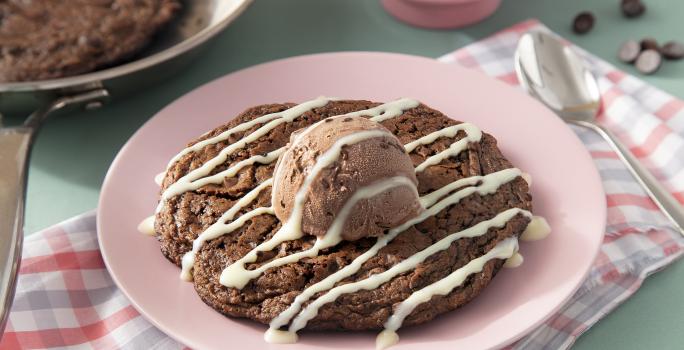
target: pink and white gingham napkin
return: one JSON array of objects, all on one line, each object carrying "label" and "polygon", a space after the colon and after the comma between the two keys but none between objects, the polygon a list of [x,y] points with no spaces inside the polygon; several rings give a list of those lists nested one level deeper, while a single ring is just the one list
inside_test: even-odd
[{"label": "pink and white gingham napkin", "polygon": [[[564,349],[570,347],[577,337],[633,294],[647,276],[681,257],[684,251],[684,238],[671,227],[669,222],[632,177],[614,151],[594,132],[579,128],[573,128],[590,152],[601,175],[608,205],[607,231],[599,254],[586,281],[569,302],[543,325],[507,348],[514,349]],[[630,149],[676,197],[680,203],[684,203],[684,136],[684,102],[624,72],[579,48],[574,47],[585,59],[597,78],[604,106],[600,121],[616,133]],[[520,35],[530,30],[550,31],[547,27],[534,19],[513,26],[490,37],[439,58],[441,62],[458,64],[478,70],[512,85],[520,86],[514,70],[513,55]]]},{"label": "pink and white gingham napkin", "polygon": [[[85,348],[175,349],[183,347],[143,319],[113,283],[101,259],[96,240],[94,213],[88,213],[27,237],[16,295],[8,325],[0,345],[1,349],[78,347]],[[590,131],[575,129],[593,157],[603,179],[608,205],[607,232],[599,255],[585,283],[570,301],[544,324],[508,348],[515,349],[567,348],[582,333],[636,291],[647,276],[680,257],[684,249],[684,238],[671,229],[668,222],[637,184],[608,145]],[[684,116],[684,102],[669,95],[581,50],[598,78],[606,109],[600,120],[613,130],[673,193],[684,204]],[[526,21],[440,58],[446,64],[460,64],[483,72],[513,85],[518,84],[513,67],[513,53],[519,36],[530,29],[549,30],[537,21]]]}]

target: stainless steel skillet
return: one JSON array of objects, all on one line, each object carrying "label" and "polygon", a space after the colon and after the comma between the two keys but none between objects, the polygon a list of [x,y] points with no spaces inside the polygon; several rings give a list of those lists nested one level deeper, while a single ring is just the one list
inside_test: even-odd
[{"label": "stainless steel skillet", "polygon": [[202,47],[231,23],[253,0],[183,0],[184,8],[179,18],[173,22],[137,60],[107,69],[72,77],[42,81],[0,84],[0,113],[31,113],[22,126],[0,129],[0,339],[4,328],[13,298],[23,239],[23,214],[28,160],[32,143],[42,123],[51,115],[68,107],[81,107],[92,109],[101,107],[111,98],[119,98],[131,91],[140,91],[140,87],[176,72],[179,68],[197,56]]}]

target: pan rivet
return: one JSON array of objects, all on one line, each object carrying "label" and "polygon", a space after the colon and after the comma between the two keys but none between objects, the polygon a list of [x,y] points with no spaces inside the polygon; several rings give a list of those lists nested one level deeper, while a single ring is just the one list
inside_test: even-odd
[{"label": "pan rivet", "polygon": [[99,108],[103,106],[103,102],[101,101],[94,101],[87,103],[84,108],[86,109],[84,110],[94,110]]}]

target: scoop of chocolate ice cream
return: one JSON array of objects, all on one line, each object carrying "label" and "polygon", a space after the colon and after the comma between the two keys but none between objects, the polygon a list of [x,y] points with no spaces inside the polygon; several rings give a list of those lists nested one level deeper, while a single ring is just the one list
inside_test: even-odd
[{"label": "scoop of chocolate ice cream", "polygon": [[337,218],[342,240],[356,240],[364,237],[379,236],[387,229],[397,226],[414,217],[422,210],[417,193],[415,171],[411,160],[398,139],[381,125],[363,117],[353,116],[339,116],[324,120],[292,135],[286,151],[279,159],[275,169],[272,201],[276,215],[281,221],[298,220],[292,214],[296,203],[295,198],[300,190],[307,196],[302,203],[301,220],[302,232],[320,237],[324,237]]}]

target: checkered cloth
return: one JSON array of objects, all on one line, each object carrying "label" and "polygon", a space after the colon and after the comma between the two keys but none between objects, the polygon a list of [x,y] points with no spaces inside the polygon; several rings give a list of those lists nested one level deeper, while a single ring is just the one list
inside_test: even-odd
[{"label": "checkered cloth", "polygon": [[[27,237],[16,295],[8,325],[0,345],[1,349],[78,347],[91,348],[171,349],[183,347],[155,328],[139,315],[114,284],[103,264],[96,241],[94,213],[88,213],[51,228]],[[574,129],[590,151],[602,176],[608,203],[608,227],[601,251],[585,283],[572,299],[543,325],[508,348],[515,349],[567,348],[583,332],[635,292],[646,276],[667,265],[682,255],[684,239],[671,229],[668,222],[633,179],[615,154],[604,141],[590,131]],[[599,82],[606,111],[600,118],[680,200],[684,202],[684,119],[684,103],[653,87],[580,50],[592,67]],[[445,63],[459,64],[476,69],[513,85],[518,84],[513,68],[513,52],[520,35],[529,29],[549,30],[536,21],[527,21],[440,58]]]}]

